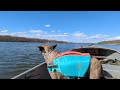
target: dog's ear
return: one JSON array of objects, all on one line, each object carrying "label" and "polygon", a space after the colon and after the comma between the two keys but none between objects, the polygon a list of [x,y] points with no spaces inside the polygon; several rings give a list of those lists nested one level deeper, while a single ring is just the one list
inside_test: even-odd
[{"label": "dog's ear", "polygon": [[56,43],[54,46],[53,44],[53,49],[55,49],[57,45]]},{"label": "dog's ear", "polygon": [[39,51],[43,51],[44,49],[44,47],[40,46],[39,47],[38,45]]},{"label": "dog's ear", "polygon": [[51,49],[55,50],[54,49],[56,48],[57,44],[56,44],[52,46],[51,45]]}]

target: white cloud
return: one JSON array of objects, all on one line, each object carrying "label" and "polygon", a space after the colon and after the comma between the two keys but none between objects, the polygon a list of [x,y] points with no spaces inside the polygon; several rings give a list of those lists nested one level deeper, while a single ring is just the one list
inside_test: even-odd
[{"label": "white cloud", "polygon": [[108,35],[98,34],[91,36],[87,36],[85,39],[86,42],[89,42],[94,43],[102,41],[106,41],[109,37]]},{"label": "white cloud", "polygon": [[9,35],[14,36],[27,37],[28,36],[27,32],[16,32],[10,33],[9,31],[9,34],[6,30],[6,32],[2,33],[4,32],[1,33],[0,31],[0,35]]},{"label": "white cloud", "polygon": [[8,34],[14,36],[27,37],[28,36],[27,32],[15,32],[14,33],[10,33]]},{"label": "white cloud", "polygon": [[28,32],[35,33],[40,33],[44,31],[40,30],[31,30]]},{"label": "white cloud", "polygon": [[115,36],[117,37],[108,38],[108,40],[120,40],[120,36]]},{"label": "white cloud", "polygon": [[67,35],[69,33],[64,33],[62,34]]},{"label": "white cloud", "polygon": [[55,32],[53,29],[51,32]]},{"label": "white cloud", "polygon": [[65,37],[69,35],[59,34],[55,34],[57,35],[50,35],[48,36],[57,37]]},{"label": "white cloud", "polygon": [[83,38],[87,36],[83,33],[77,32],[72,35],[73,36],[77,38]]},{"label": "white cloud", "polygon": [[50,27],[52,25],[46,24],[45,27]]},{"label": "white cloud", "polygon": [[0,30],[0,35],[9,35],[8,30]]},{"label": "white cloud", "polygon": [[60,34],[53,34],[45,36],[48,38],[46,39],[54,40],[67,41],[69,41],[68,35]]},{"label": "white cloud", "polygon": [[87,39],[97,39],[109,37],[108,35],[96,34],[96,35],[85,38]]},{"label": "white cloud", "polygon": [[1,30],[0,32],[3,33],[5,33],[9,31],[7,30]]}]

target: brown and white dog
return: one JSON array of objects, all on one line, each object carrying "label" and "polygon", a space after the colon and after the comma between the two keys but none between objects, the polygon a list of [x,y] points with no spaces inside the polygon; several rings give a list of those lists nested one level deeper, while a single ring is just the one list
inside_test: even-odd
[{"label": "brown and white dog", "polygon": [[[51,46],[50,46],[46,44],[45,45],[39,46],[38,47],[40,52],[41,50],[41,52],[44,57],[45,61],[47,65],[52,64],[54,59],[55,59],[58,54],[58,52],[54,50],[57,45]],[[100,79],[100,78],[102,74],[101,71],[102,73],[102,66],[100,62],[100,61],[95,58],[92,57],[89,71],[88,72],[89,76],[88,74],[90,80],[91,79]],[[50,75],[52,79],[67,79],[67,77],[66,77],[60,73],[56,71],[54,72],[49,72]]]}]

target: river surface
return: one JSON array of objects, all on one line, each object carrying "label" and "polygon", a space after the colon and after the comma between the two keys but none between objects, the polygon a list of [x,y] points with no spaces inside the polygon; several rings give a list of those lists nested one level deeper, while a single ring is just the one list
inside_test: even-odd
[{"label": "river surface", "polygon": [[[44,43],[39,43],[23,42],[0,42],[0,79],[9,79],[29,69],[43,62],[44,62],[44,61],[43,57],[39,51],[38,46],[41,45],[46,44]],[[90,45],[89,43],[83,44],[76,44],[57,43],[57,47],[56,48],[55,50],[59,51],[57,52],[62,52],[70,50],[74,48],[78,48],[82,46],[86,46]],[[120,45],[109,45],[97,44],[97,46],[100,46],[109,48],[114,49],[118,51],[120,51]],[[48,44],[52,45],[56,44],[56,43],[50,43]]]}]

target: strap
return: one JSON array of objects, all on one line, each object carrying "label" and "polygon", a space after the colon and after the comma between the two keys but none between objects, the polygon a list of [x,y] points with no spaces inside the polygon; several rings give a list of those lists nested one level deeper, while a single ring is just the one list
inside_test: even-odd
[{"label": "strap", "polygon": [[59,67],[56,65],[50,64],[46,66],[48,67],[47,68],[49,72],[55,72],[57,70],[55,69]]}]

